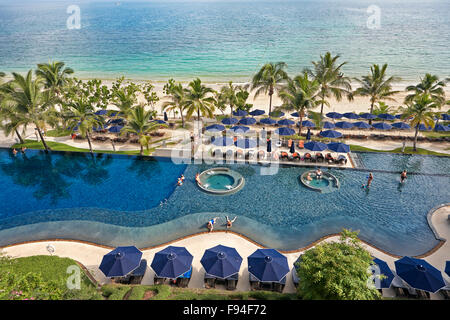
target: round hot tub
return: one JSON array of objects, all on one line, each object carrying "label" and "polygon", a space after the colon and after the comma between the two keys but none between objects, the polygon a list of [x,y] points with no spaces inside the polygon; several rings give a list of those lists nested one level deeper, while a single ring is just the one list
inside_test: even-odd
[{"label": "round hot tub", "polygon": [[204,191],[215,194],[224,195],[233,193],[239,191],[245,185],[245,180],[242,175],[225,167],[220,167],[216,168],[212,168],[202,172],[199,176],[199,182],[197,181],[198,186]]},{"label": "round hot tub", "polygon": [[[335,176],[328,172],[322,172],[321,178],[316,176],[315,170],[308,170],[302,174],[299,178],[303,185],[308,188],[312,190],[324,193],[332,192],[338,189],[340,186],[339,180]],[[310,179],[307,178],[309,174]]]}]

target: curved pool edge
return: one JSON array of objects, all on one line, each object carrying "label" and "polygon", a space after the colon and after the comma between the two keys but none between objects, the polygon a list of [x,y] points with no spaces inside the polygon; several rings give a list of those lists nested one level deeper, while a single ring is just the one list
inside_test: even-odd
[{"label": "curved pool edge", "polygon": [[[446,203],[433,208],[428,212],[427,217],[428,223],[435,237],[439,242],[435,246],[424,253],[417,255],[412,255],[412,257],[419,258],[424,258],[433,254],[441,248],[446,243],[447,239],[441,236],[434,225],[432,218],[439,210],[446,207],[450,208],[450,203]],[[0,250],[20,245],[52,241],[54,242],[58,241],[65,242],[75,242],[113,250],[116,247],[100,244],[95,242],[77,239],[53,238],[49,238],[47,239],[31,240],[12,243],[4,246],[0,246]],[[305,246],[297,249],[289,250],[276,249],[280,252],[285,254],[302,252],[311,248],[321,242],[334,237],[339,237],[340,233],[332,233],[325,235]],[[208,231],[201,231],[179,237],[156,245],[138,248],[141,250],[148,250],[169,245],[176,242],[186,239],[209,233]],[[232,230],[215,230],[211,233],[230,233],[240,237],[245,240],[261,248],[270,248],[263,245],[243,234]],[[364,244],[380,252],[395,258],[400,258],[403,256],[390,253],[389,251],[382,249],[371,243],[360,238],[360,241]]]}]

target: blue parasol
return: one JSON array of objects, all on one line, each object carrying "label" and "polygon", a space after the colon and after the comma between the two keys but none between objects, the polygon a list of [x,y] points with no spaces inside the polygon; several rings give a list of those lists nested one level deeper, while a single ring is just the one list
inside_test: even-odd
[{"label": "blue parasol", "polygon": [[272,125],[276,123],[276,120],[269,118],[263,118],[265,119],[261,119],[260,122],[261,123],[269,125]]},{"label": "blue parasol", "polygon": [[384,113],[381,114],[379,114],[376,116],[380,119],[387,120],[394,120],[395,118],[396,117],[390,114]]},{"label": "blue parasol", "polygon": [[325,115],[329,118],[335,119],[339,119],[343,117],[344,116],[340,113],[334,112],[330,112]]},{"label": "blue parasol", "polygon": [[214,276],[220,278],[224,279],[234,274],[238,273],[243,259],[236,250],[237,249],[221,245],[218,245],[214,247],[206,250],[200,261],[206,272],[206,273]]},{"label": "blue parasol", "polygon": [[252,139],[244,138],[246,139],[239,139],[234,143],[236,146],[236,147],[245,149],[252,148],[256,147],[257,143],[256,140]]},{"label": "blue parasol", "polygon": [[236,133],[242,133],[248,131],[250,128],[249,127],[237,125],[237,126],[232,127],[230,130]]},{"label": "blue parasol", "polygon": [[357,122],[353,123],[354,127],[356,127],[360,129],[368,129],[372,127],[371,125],[365,122],[359,121],[361,122]]},{"label": "blue parasol", "polygon": [[377,129],[384,130],[388,130],[392,129],[392,126],[386,123],[382,122],[381,123],[377,123],[373,124],[373,127]]},{"label": "blue parasol", "polygon": [[346,144],[342,143],[334,142],[327,144],[327,148],[332,151],[339,153],[346,153],[350,152],[350,146]]},{"label": "blue parasol", "polygon": [[220,132],[225,130],[225,127],[222,125],[217,124],[213,124],[213,125],[206,127],[206,131],[215,132]]},{"label": "blue parasol", "polygon": [[238,121],[238,119],[234,118],[223,118],[221,122],[226,125],[233,125],[237,123]]},{"label": "blue parasol", "polygon": [[275,131],[276,134],[281,135],[287,136],[292,135],[295,133],[295,130],[292,129],[287,127],[279,127],[281,128],[277,128]]},{"label": "blue parasol", "polygon": [[213,137],[212,140],[212,144],[216,146],[228,146],[233,144],[233,139],[229,137]]},{"label": "blue parasol", "polygon": [[338,122],[334,125],[336,125],[336,127],[344,129],[348,129],[353,127],[354,126],[353,123],[348,122],[344,121],[340,121],[342,122]]},{"label": "blue parasol", "polygon": [[409,125],[404,122],[400,122],[392,124],[392,128],[393,127],[397,129],[404,130],[411,129],[410,125]]},{"label": "blue parasol", "polygon": [[342,133],[338,132],[339,131],[329,130],[324,130],[326,131],[321,131],[320,134],[322,137],[331,138],[338,138],[342,137]]},{"label": "blue parasol", "polygon": [[256,119],[249,117],[247,118],[242,118],[239,122],[239,124],[246,125],[251,125],[255,123],[256,123]]},{"label": "blue parasol", "polygon": [[258,109],[256,109],[248,113],[251,115],[254,116],[259,116],[265,114],[265,111]]},{"label": "blue parasol", "polygon": [[359,119],[359,115],[356,114],[351,112],[347,112],[349,113],[344,113],[343,116],[349,119]]},{"label": "blue parasol", "polygon": [[335,128],[335,124],[334,124],[331,122],[325,121],[323,124],[323,128],[327,129],[331,129]]},{"label": "blue parasol", "polygon": [[234,114],[232,115],[237,116],[241,116],[239,117],[243,116],[242,117],[247,115],[248,113],[246,111],[239,109],[238,109],[232,113]]},{"label": "blue parasol", "polygon": [[309,142],[304,144],[304,148],[305,148],[312,151],[322,151],[328,148],[328,146],[324,143],[316,141],[311,141]]},{"label": "blue parasol", "polygon": [[295,124],[295,121],[294,121],[287,119],[281,119],[283,120],[279,120],[277,123],[280,125],[291,125]]},{"label": "blue parasol", "polygon": [[[377,276],[382,275],[385,277],[380,281],[376,281],[374,278],[375,284],[377,289],[388,288],[390,288],[391,283],[394,278],[394,274],[393,273],[385,261],[382,260],[377,258],[374,258],[373,262],[376,264],[371,266],[372,272],[373,274],[374,272]],[[379,274],[376,274],[375,270],[377,265],[378,267]]]},{"label": "blue parasol", "polygon": [[377,115],[376,115],[369,113],[364,113],[362,114],[358,117],[368,120],[372,120],[377,118]]},{"label": "blue parasol", "polygon": [[142,252],[134,246],[125,246],[121,247],[118,247],[112,251],[105,255],[104,255],[99,268],[107,277],[121,277],[125,276],[135,269],[139,267],[142,255]]},{"label": "blue parasol", "polygon": [[168,247],[156,253],[153,260],[151,264],[152,269],[153,269],[158,277],[175,279],[190,270],[192,263],[193,257],[186,248],[173,246],[168,246]]},{"label": "blue parasol", "polygon": [[248,269],[250,273],[260,281],[265,282],[280,282],[286,275],[289,271],[289,267],[287,262],[287,258],[276,250],[274,249],[257,249],[253,254],[248,257]]}]

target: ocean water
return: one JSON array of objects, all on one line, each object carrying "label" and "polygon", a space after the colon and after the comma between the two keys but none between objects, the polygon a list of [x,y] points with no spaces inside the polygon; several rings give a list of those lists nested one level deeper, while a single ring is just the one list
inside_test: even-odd
[{"label": "ocean water", "polygon": [[[444,77],[450,75],[450,18],[450,0],[413,1],[403,0],[287,0],[268,1],[264,0],[172,1],[84,1],[68,0],[52,1],[0,0],[0,70],[22,72],[34,67],[38,63],[53,60],[62,60],[75,69],[78,77],[114,78],[121,75],[136,79],[164,80],[173,77],[179,80],[188,80],[198,76],[207,81],[248,81],[264,62],[286,61],[290,73],[297,73],[327,51],[338,54],[348,63],[344,68],[345,73],[353,77],[365,75],[372,63],[389,63],[389,73],[397,75],[407,82],[415,81],[427,71]],[[79,5],[81,29],[68,29],[66,23],[70,15],[66,11],[69,5]],[[366,11],[371,4],[380,8],[379,29],[368,28],[367,21],[372,14]]]},{"label": "ocean water", "polygon": [[[380,248],[399,255],[420,255],[433,248],[438,243],[427,221],[427,213],[437,206],[450,202],[448,188],[450,177],[421,174],[410,175],[405,186],[398,183],[398,172],[377,172],[370,189],[362,189],[361,185],[366,181],[367,171],[333,169],[329,171],[341,181],[339,190],[329,193],[319,193],[303,186],[297,178],[308,168],[280,167],[276,175],[261,175],[259,165],[229,164],[224,165],[244,176],[246,186],[232,195],[220,196],[204,192],[195,183],[195,174],[220,165],[198,164],[177,165],[165,158],[150,158],[145,161],[137,157],[125,156],[98,155],[93,158],[88,154],[53,152],[46,154],[42,151],[27,150],[26,154],[11,155],[10,150],[0,148],[0,181],[2,185],[0,196],[0,246],[25,241],[58,238],[83,240],[111,246],[132,245],[143,247],[162,244],[180,237],[206,230],[204,223],[214,217],[219,217],[216,229],[225,229],[225,216],[238,217],[232,229],[268,247],[286,250],[293,250],[306,246],[326,235],[340,232],[344,227],[360,231],[360,237]],[[445,170],[450,160],[430,156],[427,163]],[[183,173],[187,179],[182,186],[175,187],[176,180]]]}]

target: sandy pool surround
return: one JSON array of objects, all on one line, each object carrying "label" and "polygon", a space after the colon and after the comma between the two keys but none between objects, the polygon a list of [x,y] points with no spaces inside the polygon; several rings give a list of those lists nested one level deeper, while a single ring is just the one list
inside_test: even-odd
[{"label": "sandy pool surround", "polygon": [[[200,183],[197,182],[198,187],[204,191],[210,193],[220,195],[225,195],[234,193],[242,189],[245,184],[245,180],[242,175],[228,168],[224,167],[216,167],[203,171],[199,176]],[[225,190],[212,188],[207,184],[207,179],[215,175],[225,175],[230,177],[233,179],[233,183],[229,185],[229,188]]]}]

